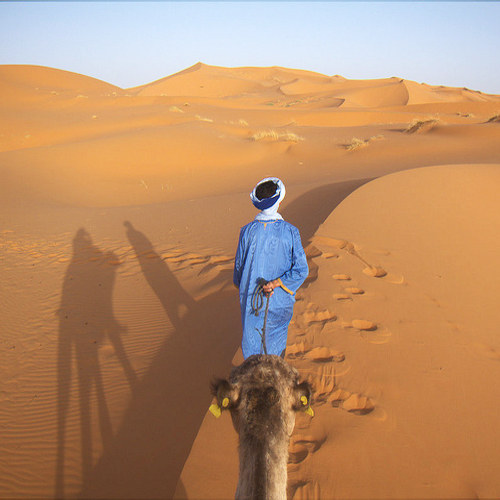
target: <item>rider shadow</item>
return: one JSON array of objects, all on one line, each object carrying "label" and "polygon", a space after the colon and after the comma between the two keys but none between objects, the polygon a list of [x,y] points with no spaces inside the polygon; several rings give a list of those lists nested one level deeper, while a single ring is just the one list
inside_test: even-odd
[{"label": "rider shadow", "polygon": [[140,381],[120,426],[111,443],[82,486],[81,497],[148,498],[172,498],[183,468],[211,401],[209,382],[214,375],[229,373],[232,360],[241,340],[241,330],[238,297],[234,291],[221,290],[197,301],[185,291],[164,260],[158,255],[149,239],[129,223],[125,222],[127,236],[133,248],[145,279],[160,301],[174,328],[159,349],[146,373]]},{"label": "rider shadow", "polygon": [[[112,304],[112,295],[115,282],[117,257],[111,252],[104,252],[94,245],[88,232],[82,228],[76,234],[73,241],[73,255],[64,278],[61,302],[58,312],[59,326],[57,369],[58,398],[57,425],[58,444],[55,494],[56,498],[64,498],[64,480],[66,437],[72,385],[72,367],[75,366],[78,385],[81,434],[81,464],[84,481],[88,478],[92,469],[93,442],[95,441],[91,419],[93,405],[97,403],[97,408],[100,436],[105,450],[112,441],[112,428],[99,361],[98,350],[107,338],[112,344],[130,385],[133,389],[137,384],[137,377],[126,355],[121,338],[125,330],[115,319]],[[92,398],[95,389],[95,400]]]}]

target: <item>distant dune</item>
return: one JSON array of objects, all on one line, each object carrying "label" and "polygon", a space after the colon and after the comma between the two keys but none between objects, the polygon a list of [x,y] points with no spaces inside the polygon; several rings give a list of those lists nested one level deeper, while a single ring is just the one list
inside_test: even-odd
[{"label": "distant dune", "polygon": [[500,97],[464,88],[428,85],[396,77],[363,81],[287,68],[221,68],[198,63],[184,71],[129,90],[86,76],[41,66],[0,65],[0,253],[2,317],[0,415],[0,498],[233,498],[237,475],[236,437],[227,415],[216,421],[207,410],[212,400],[207,386],[212,376],[226,376],[233,365],[241,362],[241,330],[237,293],[232,284],[232,270],[239,229],[256,215],[248,196],[257,181],[271,174],[282,178],[288,190],[280,213],[300,230],[309,261],[310,277],[299,291],[285,358],[313,383],[315,418],[299,415],[290,448],[289,498],[497,498],[500,494],[496,457],[500,442],[494,381],[500,374],[497,249],[499,245]]},{"label": "distant dune", "polygon": [[136,95],[145,96],[185,96],[216,98],[246,99],[259,96],[278,98],[286,106],[292,104],[296,106],[302,104],[306,105],[317,100],[336,99],[345,107],[359,107],[374,108],[440,102],[483,101],[498,101],[498,96],[490,96],[467,89],[431,86],[397,78],[373,80],[348,80],[339,76],[330,77],[316,73],[275,67],[271,68],[219,68],[198,63],[192,67],[173,75],[149,84],[128,90]]}]

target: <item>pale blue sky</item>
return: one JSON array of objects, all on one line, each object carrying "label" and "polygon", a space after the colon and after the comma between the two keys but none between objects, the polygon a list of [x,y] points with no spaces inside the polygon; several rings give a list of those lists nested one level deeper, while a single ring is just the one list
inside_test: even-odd
[{"label": "pale blue sky", "polygon": [[500,2],[454,2],[448,1],[414,2],[268,1],[246,2],[234,1],[164,2],[8,2],[0,1],[0,64],[37,64],[85,74],[125,88],[144,84],[180,71],[200,61],[210,65],[230,67],[247,66],[279,66],[314,71],[328,75],[338,74],[351,79],[381,78],[394,76],[431,84],[473,88],[488,93],[500,94]]}]

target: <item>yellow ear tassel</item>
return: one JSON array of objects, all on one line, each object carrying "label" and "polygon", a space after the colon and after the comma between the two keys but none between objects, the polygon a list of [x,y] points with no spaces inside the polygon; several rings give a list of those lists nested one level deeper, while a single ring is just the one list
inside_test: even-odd
[{"label": "yellow ear tassel", "polygon": [[[314,412],[310,406],[305,410],[305,414],[306,413],[312,417],[314,417]],[[308,399],[306,396],[302,396],[301,399],[302,404],[305,406],[309,405],[308,404]]]},{"label": "yellow ear tassel", "polygon": [[[220,406],[216,403],[213,403],[209,408],[210,412],[217,418],[221,417],[222,410]],[[222,402],[222,407],[227,408],[229,404],[229,398],[225,397]]]},{"label": "yellow ear tassel", "polygon": [[221,415],[221,408],[217,405],[219,404],[213,403],[209,408],[210,412],[217,418],[219,418]]}]

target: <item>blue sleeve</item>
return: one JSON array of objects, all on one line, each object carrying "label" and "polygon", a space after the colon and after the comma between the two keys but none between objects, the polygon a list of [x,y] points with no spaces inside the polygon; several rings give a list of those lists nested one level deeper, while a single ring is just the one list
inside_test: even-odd
[{"label": "blue sleeve", "polygon": [[281,276],[278,278],[281,280],[282,286],[289,293],[294,294],[306,279],[309,273],[307,259],[302,244],[299,232],[297,228],[293,227],[291,229],[292,246],[291,267]]},{"label": "blue sleeve", "polygon": [[241,229],[239,239],[238,246],[235,258],[234,270],[233,275],[233,282],[235,286],[239,288],[241,280],[243,267],[243,229]]}]

